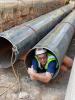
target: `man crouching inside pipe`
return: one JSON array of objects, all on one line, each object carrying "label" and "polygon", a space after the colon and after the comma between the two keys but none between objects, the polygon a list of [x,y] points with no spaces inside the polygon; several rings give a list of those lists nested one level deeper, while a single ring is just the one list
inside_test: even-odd
[{"label": "man crouching inside pipe", "polygon": [[[53,77],[56,72],[57,68],[57,62],[55,57],[51,54],[46,51],[46,49],[37,48],[35,51],[35,59],[32,60],[32,64],[31,68],[28,68],[28,73],[30,76],[31,80],[36,80],[40,81],[44,83],[48,83]],[[63,61],[63,63],[61,67],[62,72],[63,71],[67,71],[69,67],[70,68],[71,67],[73,62],[72,59],[66,56]]]}]

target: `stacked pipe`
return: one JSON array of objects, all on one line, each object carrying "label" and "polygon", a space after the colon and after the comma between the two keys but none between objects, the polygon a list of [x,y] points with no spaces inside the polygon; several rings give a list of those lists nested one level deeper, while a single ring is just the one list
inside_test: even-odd
[{"label": "stacked pipe", "polygon": [[[33,20],[23,24],[19,26],[17,26],[9,30],[2,33],[0,33],[0,68],[7,68],[11,66],[11,57],[12,59],[12,64],[14,64],[16,60],[17,60],[21,53],[25,52],[24,51],[26,52],[31,48],[45,36],[56,24],[68,14],[72,11],[73,7],[69,5],[62,7],[61,8],[51,12],[47,14]],[[12,53],[13,51],[13,55]]]},{"label": "stacked pipe", "polygon": [[38,43],[29,51],[26,57],[26,58],[25,62],[27,67],[30,67],[31,65],[32,60],[35,55],[35,49],[38,48],[44,48],[48,50],[48,52],[50,52],[56,57],[58,64],[58,68],[54,77],[56,77],[59,72],[60,68],[63,58],[65,55],[71,40],[74,34],[75,30],[75,15],[74,17],[75,14],[75,10],[70,14],[60,23],[50,32]]}]

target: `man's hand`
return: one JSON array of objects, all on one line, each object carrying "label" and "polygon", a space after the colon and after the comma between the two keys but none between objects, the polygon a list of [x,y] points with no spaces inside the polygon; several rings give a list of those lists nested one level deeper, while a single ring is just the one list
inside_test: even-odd
[{"label": "man's hand", "polygon": [[33,66],[30,67],[32,68],[28,68],[28,74],[33,75],[35,71],[33,68]]},{"label": "man's hand", "polygon": [[52,74],[48,73],[50,72],[41,73],[37,73],[33,68],[33,66],[30,67],[32,68],[28,68],[28,73],[30,76],[31,80],[36,80],[40,81],[44,83],[48,83],[52,78]]},{"label": "man's hand", "polygon": [[35,80],[35,74],[36,72],[33,68],[33,64],[30,69],[29,67],[28,70],[28,74],[29,74],[31,79],[34,80]]}]

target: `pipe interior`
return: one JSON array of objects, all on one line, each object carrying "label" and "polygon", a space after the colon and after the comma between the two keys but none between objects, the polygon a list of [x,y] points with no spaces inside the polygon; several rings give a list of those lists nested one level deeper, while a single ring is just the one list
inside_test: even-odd
[{"label": "pipe interior", "polygon": [[[32,58],[33,60],[35,56],[35,52],[36,48],[35,48],[31,50],[30,49],[30,53],[29,51],[26,57],[25,62],[27,68],[30,67],[31,67],[32,63]],[[58,61],[56,57],[55,54],[48,49],[44,48],[44,49],[48,50],[46,51],[54,55],[58,63]]]},{"label": "pipe interior", "polygon": [[[12,44],[6,39],[2,37],[0,37],[0,68],[7,68],[11,66],[11,62],[12,52]],[[13,62],[14,59],[14,55],[12,60]]]},{"label": "pipe interior", "polygon": [[[35,48],[31,50],[30,50],[27,55],[25,61],[26,68],[27,68],[31,67],[32,63],[32,58],[33,60],[35,56],[35,52],[36,48]],[[54,55],[58,63],[58,67],[56,68],[56,72],[53,78],[54,78],[58,75],[60,67],[59,68],[59,63],[57,58],[53,52],[46,48],[43,49],[46,49],[48,52],[49,54],[49,52]]]}]

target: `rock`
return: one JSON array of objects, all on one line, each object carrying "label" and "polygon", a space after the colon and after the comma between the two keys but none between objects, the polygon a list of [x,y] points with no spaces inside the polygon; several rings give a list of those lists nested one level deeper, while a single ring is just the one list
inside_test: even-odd
[{"label": "rock", "polygon": [[26,92],[20,92],[19,97],[19,99],[22,99],[27,100],[29,98],[29,94]]}]

